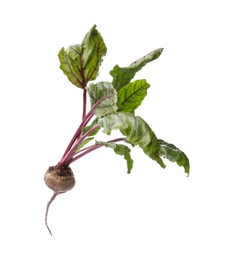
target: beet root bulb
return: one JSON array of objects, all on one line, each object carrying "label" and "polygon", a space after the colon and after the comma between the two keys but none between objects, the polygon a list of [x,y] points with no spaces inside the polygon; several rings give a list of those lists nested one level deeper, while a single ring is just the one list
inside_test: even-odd
[{"label": "beet root bulb", "polygon": [[45,216],[45,223],[48,230],[51,235],[52,235],[52,233],[47,223],[47,221],[48,211],[51,204],[56,197],[58,195],[66,192],[72,189],[75,185],[75,180],[74,176],[70,167],[59,168],[57,167],[50,167],[47,171],[44,176],[44,180],[47,186],[54,191],[54,193],[52,197],[49,201],[47,205]]},{"label": "beet root bulb", "polygon": [[63,193],[68,191],[72,189],[75,185],[75,180],[74,176],[70,167],[62,168],[53,167],[49,167],[49,168],[45,174],[44,179],[45,182],[48,187],[54,191],[54,193]]}]

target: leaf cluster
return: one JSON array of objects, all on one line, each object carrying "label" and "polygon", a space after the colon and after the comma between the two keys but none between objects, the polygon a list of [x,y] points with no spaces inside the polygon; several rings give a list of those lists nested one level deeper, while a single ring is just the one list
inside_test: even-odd
[{"label": "leaf cluster", "polygon": [[148,157],[155,161],[164,169],[166,166],[163,160],[165,158],[172,162],[176,162],[180,166],[182,166],[187,174],[189,174],[190,168],[189,161],[185,153],[172,144],[166,142],[158,138],[154,132],[145,120],[139,116],[135,116],[135,111],[142,103],[147,94],[150,84],[144,79],[133,80],[137,72],[150,62],[156,59],[161,55],[163,48],[157,49],[144,56],[126,67],[121,67],[116,64],[110,72],[112,78],[112,82],[104,82],[92,83],[91,81],[95,80],[98,74],[103,58],[108,51],[102,37],[94,25],[84,38],[81,44],[71,46],[67,49],[62,48],[59,53],[60,67],[69,80],[76,86],[87,91],[95,117],[94,121],[91,124],[84,127],[82,133],[86,133],[90,129],[95,126],[100,126],[90,133],[89,137],[82,141],[76,149],[75,152],[81,151],[82,147],[94,139],[94,136],[100,128],[109,136],[113,130],[119,130],[126,144],[118,144],[114,141],[105,142],[95,141],[95,147],[91,145],[91,150],[103,146],[113,149],[116,154],[124,156],[127,163],[128,174],[132,171],[133,161],[130,155],[130,148],[126,145],[139,146]]}]

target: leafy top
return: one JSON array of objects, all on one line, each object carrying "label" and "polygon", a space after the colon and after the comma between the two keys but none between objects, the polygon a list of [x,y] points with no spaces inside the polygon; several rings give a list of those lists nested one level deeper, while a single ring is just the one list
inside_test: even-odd
[{"label": "leafy top", "polygon": [[[103,57],[106,53],[107,49],[102,37],[94,25],[86,35],[81,44],[71,46],[67,49],[62,48],[59,53],[60,67],[74,85],[87,91],[91,104],[91,108],[88,114],[83,113],[83,120],[67,149],[60,163],[62,165],[69,164],[87,153],[103,146],[111,148],[116,154],[123,155],[127,163],[128,174],[133,167],[133,161],[130,155],[130,147],[116,143],[124,140],[128,144],[139,146],[148,157],[155,161],[162,167],[166,167],[163,160],[165,158],[172,162],[176,162],[180,166],[182,166],[187,174],[189,174],[190,166],[187,156],[177,147],[158,138],[154,132],[144,119],[139,116],[135,116],[135,111],[142,103],[147,94],[147,91],[150,85],[145,79],[131,81],[137,72],[143,68],[146,64],[156,59],[161,55],[163,48],[157,49],[144,56],[126,67],[120,67],[116,64],[109,74],[113,77],[112,82],[102,82],[87,84],[88,82],[96,79]],[[107,142],[97,141],[92,145],[86,148],[82,148],[94,139],[100,128],[109,136],[113,130],[119,130],[122,136],[121,137]],[[84,107],[86,107],[86,100],[83,99]],[[95,118],[91,123],[90,120],[95,114]]]}]

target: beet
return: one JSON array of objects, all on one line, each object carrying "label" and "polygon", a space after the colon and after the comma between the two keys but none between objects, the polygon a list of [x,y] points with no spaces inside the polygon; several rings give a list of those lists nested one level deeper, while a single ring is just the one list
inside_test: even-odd
[{"label": "beet", "polygon": [[70,167],[49,167],[49,168],[45,174],[44,179],[45,182],[48,187],[54,191],[54,193],[63,193],[68,191],[72,189],[75,185],[75,179],[72,171]]},{"label": "beet", "polygon": [[54,191],[54,193],[47,205],[45,216],[45,222],[46,226],[49,231],[50,234],[52,235],[50,228],[48,226],[47,221],[48,211],[51,204],[56,197],[58,195],[66,192],[72,189],[75,185],[75,179],[72,171],[70,167],[66,167],[52,166],[46,171],[44,178],[44,180],[47,186]]}]

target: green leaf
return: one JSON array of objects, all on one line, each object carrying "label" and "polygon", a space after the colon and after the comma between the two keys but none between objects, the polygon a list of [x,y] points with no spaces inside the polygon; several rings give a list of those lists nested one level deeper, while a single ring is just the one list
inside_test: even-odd
[{"label": "green leaf", "polygon": [[99,68],[102,62],[103,55],[105,56],[107,49],[104,42],[102,37],[96,28],[96,25],[94,25],[84,38],[81,44],[71,46],[67,49],[62,48],[58,55],[60,62],[60,67],[64,73],[73,84],[80,88],[85,88],[88,81],[95,80],[98,74]]},{"label": "green leaf", "polygon": [[104,130],[106,132],[119,129],[122,133],[126,137],[128,142],[132,143],[133,145],[137,145],[141,147],[145,154],[149,156],[149,157],[157,162],[160,166],[164,168],[166,167],[162,160],[159,156],[158,147],[158,140],[154,133],[146,122],[139,116],[135,116],[131,113],[123,112],[118,112],[120,113],[111,114],[104,117],[98,119],[98,123]]},{"label": "green leaf", "polygon": [[135,109],[140,106],[143,100],[147,94],[147,89],[151,86],[145,81],[147,80],[137,80],[129,83],[120,89],[117,93],[118,98],[117,102],[118,112],[124,112],[122,111],[129,112],[134,112]]},{"label": "green leaf", "polygon": [[[97,122],[97,118],[95,118],[90,125],[86,126],[82,129],[82,134],[84,134],[89,130],[95,126],[96,126]],[[89,134],[88,136],[93,136],[97,134],[100,129],[100,127],[98,128]]]},{"label": "green leaf", "polygon": [[110,74],[113,78],[113,82],[112,82],[114,87],[117,91],[127,84],[128,84],[138,71],[142,69],[146,64],[158,58],[162,52],[164,48],[160,48],[153,51],[136,61],[131,64],[130,66],[126,67],[120,67],[117,65],[114,66],[113,70],[110,71]]},{"label": "green leaf", "polygon": [[179,166],[183,166],[185,170],[185,171],[188,175],[190,171],[190,164],[188,159],[184,152],[183,152],[177,148],[177,147],[172,144],[170,144],[160,139],[158,139],[159,145],[159,151],[160,155],[166,158],[170,161],[172,162],[176,162]]},{"label": "green leaf", "polygon": [[120,113],[111,114],[104,117],[98,119],[98,123],[104,130],[106,132],[119,129],[122,133],[126,137],[127,141],[134,145],[137,145],[142,148],[143,152],[158,163],[163,169],[167,166],[163,162],[162,157],[166,158],[171,161],[177,162],[178,165],[184,167],[186,173],[189,173],[189,164],[186,155],[174,146],[163,141],[157,138],[155,134],[148,124],[139,116],[135,116],[131,113],[123,112],[118,112]]},{"label": "green leaf", "polygon": [[77,152],[84,146],[89,142],[94,139],[94,137],[91,137],[87,138],[81,142],[75,150],[75,154]]},{"label": "green leaf", "polygon": [[112,142],[100,142],[96,141],[96,144],[102,144],[106,146],[104,147],[109,147],[113,149],[116,154],[119,155],[123,156],[127,163],[127,173],[130,173],[133,167],[133,161],[130,155],[131,150],[130,149],[130,148],[125,145],[119,144]]},{"label": "green leaf", "polygon": [[90,98],[91,104],[92,106],[98,102],[99,100],[103,99],[97,106],[94,110],[94,112],[98,117],[103,116],[104,116],[110,113],[114,113],[117,109],[116,103],[117,101],[117,97],[116,92],[111,83],[107,82],[100,82],[96,84],[92,84],[87,87],[87,90]]}]

